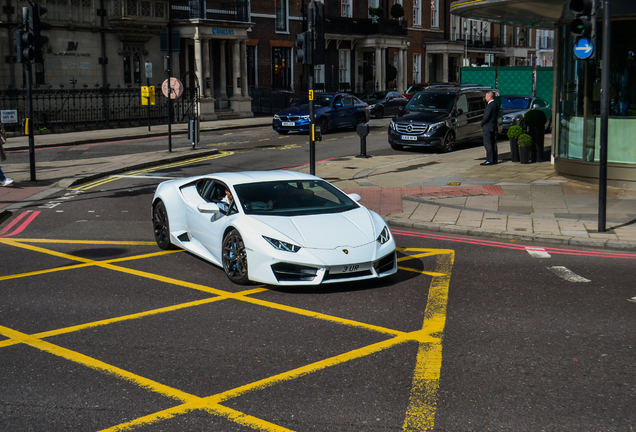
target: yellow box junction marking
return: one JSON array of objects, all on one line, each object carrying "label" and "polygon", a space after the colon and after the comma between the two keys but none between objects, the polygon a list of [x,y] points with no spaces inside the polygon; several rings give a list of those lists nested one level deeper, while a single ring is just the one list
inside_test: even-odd
[{"label": "yellow box junction marking", "polygon": [[[398,266],[403,270],[432,276],[422,330],[407,332],[382,327],[254,298],[253,294],[269,291],[260,287],[234,293],[198,284],[114,265],[116,263],[160,256],[181,251],[165,251],[105,260],[92,260],[40,247],[33,244],[128,245],[132,246],[151,245],[155,242],[75,241],[69,240],[29,239],[0,239],[0,244],[15,247],[79,262],[79,264],[0,277],[0,281],[28,277],[41,274],[94,266],[212,294],[214,297],[68,327],[29,335],[0,325],[0,334],[9,339],[0,341],[0,349],[17,344],[24,344],[85,366],[114,376],[181,402],[179,405],[103,430],[110,432],[132,430],[138,427],[154,424],[196,410],[202,410],[259,431],[291,432],[286,428],[221,405],[225,401],[301,377],[415,340],[419,345],[410,398],[403,427],[404,431],[423,431],[432,430],[434,425],[442,357],[442,341],[445,324],[449,284],[454,258],[454,250],[407,248],[398,248],[402,252],[414,254],[399,257],[398,262],[437,256],[436,267],[432,272]],[[208,397],[198,397],[70,350],[45,341],[49,337],[146,317],[226,300],[232,299],[285,312],[363,329],[386,335],[388,339],[325,359]]]}]

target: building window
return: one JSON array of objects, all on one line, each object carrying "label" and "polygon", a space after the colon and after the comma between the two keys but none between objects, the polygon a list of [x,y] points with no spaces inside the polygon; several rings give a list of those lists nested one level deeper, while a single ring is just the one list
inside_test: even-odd
[{"label": "building window", "polygon": [[421,9],[421,1],[423,0],[414,0],[413,3],[413,25],[416,26],[421,26],[421,20],[422,16]]},{"label": "building window", "polygon": [[413,55],[413,82],[416,83],[420,83],[422,82],[421,71],[421,54],[418,53]]},{"label": "building window", "polygon": [[123,59],[124,67],[124,84],[138,84],[142,83],[141,70],[143,45],[130,45],[124,47]]},{"label": "building window", "polygon": [[[368,4],[369,8],[375,8],[379,7],[379,0],[369,0]],[[371,14],[369,12],[369,18],[371,18]]]},{"label": "building window", "polygon": [[439,28],[439,0],[431,0],[431,28]]},{"label": "building window", "polygon": [[352,0],[341,0],[341,16],[344,17],[352,17]]},{"label": "building window", "polygon": [[247,45],[247,66],[248,82],[248,86],[253,87],[258,87],[257,72],[257,46],[253,46]]},{"label": "building window", "polygon": [[275,23],[277,32],[288,32],[288,0],[275,0],[275,17],[276,15]]},{"label": "building window", "polygon": [[324,66],[325,65],[322,64],[318,65],[314,65],[314,87],[316,91],[324,91],[326,90],[325,85],[325,75]]},{"label": "building window", "polygon": [[[339,50],[339,83],[341,84],[345,83],[350,84],[350,50]],[[339,86],[342,87],[342,85]]]},{"label": "building window", "polygon": [[291,48],[285,47],[272,47],[272,88],[279,89],[291,89],[291,81],[292,77],[291,68]]}]

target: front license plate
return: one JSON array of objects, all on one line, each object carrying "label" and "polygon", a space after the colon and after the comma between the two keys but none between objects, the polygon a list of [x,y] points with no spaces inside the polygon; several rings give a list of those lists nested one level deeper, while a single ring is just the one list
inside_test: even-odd
[{"label": "front license plate", "polygon": [[370,270],[371,266],[371,263],[364,263],[360,264],[354,264],[338,266],[334,266],[330,268],[329,273],[332,274],[337,274],[357,272]]},{"label": "front license plate", "polygon": [[287,126],[287,127],[291,126],[295,126],[295,122],[282,122],[282,126]]},{"label": "front license plate", "polygon": [[416,136],[402,135],[401,136],[401,140],[411,140],[416,141],[417,139],[417,137]]}]

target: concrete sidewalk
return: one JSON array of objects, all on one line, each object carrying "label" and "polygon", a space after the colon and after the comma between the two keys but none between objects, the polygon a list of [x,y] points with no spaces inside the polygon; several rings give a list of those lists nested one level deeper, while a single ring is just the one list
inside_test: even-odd
[{"label": "concrete sidewalk", "polygon": [[[395,151],[392,155],[367,158],[348,157],[317,164],[316,174],[332,182],[342,189],[360,194],[363,204],[383,215],[392,227],[418,228],[439,232],[524,241],[536,241],[568,245],[636,251],[636,191],[608,188],[606,233],[598,233],[598,198],[596,186],[558,176],[549,162],[526,165],[510,162],[506,155],[509,151],[508,142],[499,142],[499,151],[501,162],[494,166],[479,166],[486,154],[481,147],[462,150],[442,155],[426,152]],[[4,220],[30,200],[100,177],[189,158],[211,155],[216,149],[195,150],[180,148],[170,153],[165,151],[90,160],[43,163],[37,165],[38,184],[31,184],[28,165],[1,165],[6,174],[17,181],[14,187],[0,188],[0,213],[4,208]],[[35,136],[36,146],[67,145],[90,142],[167,135],[166,125],[153,127],[151,133],[144,127],[64,134]],[[267,117],[201,123],[202,131],[263,126],[271,125],[271,119]],[[28,143],[26,137],[10,138],[7,150],[24,148]],[[185,133],[186,125],[173,125],[173,133]],[[299,171],[310,172],[307,165],[295,168]],[[374,129],[371,133],[385,133],[384,129]]]}]

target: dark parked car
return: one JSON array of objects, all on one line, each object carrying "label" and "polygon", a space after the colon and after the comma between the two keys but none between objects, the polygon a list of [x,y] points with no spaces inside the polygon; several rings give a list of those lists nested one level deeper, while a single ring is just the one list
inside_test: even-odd
[{"label": "dark parked car", "polygon": [[[360,123],[367,123],[370,117],[368,104],[352,95],[344,93],[320,93],[315,95],[314,100],[315,119],[316,125],[320,127],[323,134],[329,130],[342,127],[355,127]],[[274,115],[272,126],[279,134],[286,134],[291,131],[310,132],[311,126],[309,111],[309,98],[304,98],[290,107]]]},{"label": "dark parked car", "polygon": [[[486,106],[485,95],[487,91],[493,91],[495,95],[495,102],[500,103],[498,90],[484,87],[467,87],[461,86],[430,88],[415,94],[401,112],[391,121],[388,132],[388,141],[393,149],[400,150],[405,146],[438,147],[444,152],[449,152],[453,150],[457,142],[481,138],[483,134],[480,124]],[[501,109],[500,111],[499,125],[501,128]]]},{"label": "dark parked car", "polygon": [[545,127],[547,133],[551,128],[552,110],[550,105],[544,100],[538,97],[517,95],[506,95],[501,96],[504,116],[503,117],[503,128],[502,133],[506,133],[509,128],[514,125],[521,125],[524,116],[530,109],[538,109],[544,112],[548,120]]},{"label": "dark parked car", "polygon": [[382,118],[386,115],[394,115],[398,113],[400,107],[404,107],[409,100],[396,91],[372,91],[364,94],[360,98],[360,99],[370,105],[369,106],[370,115],[378,119]]}]

